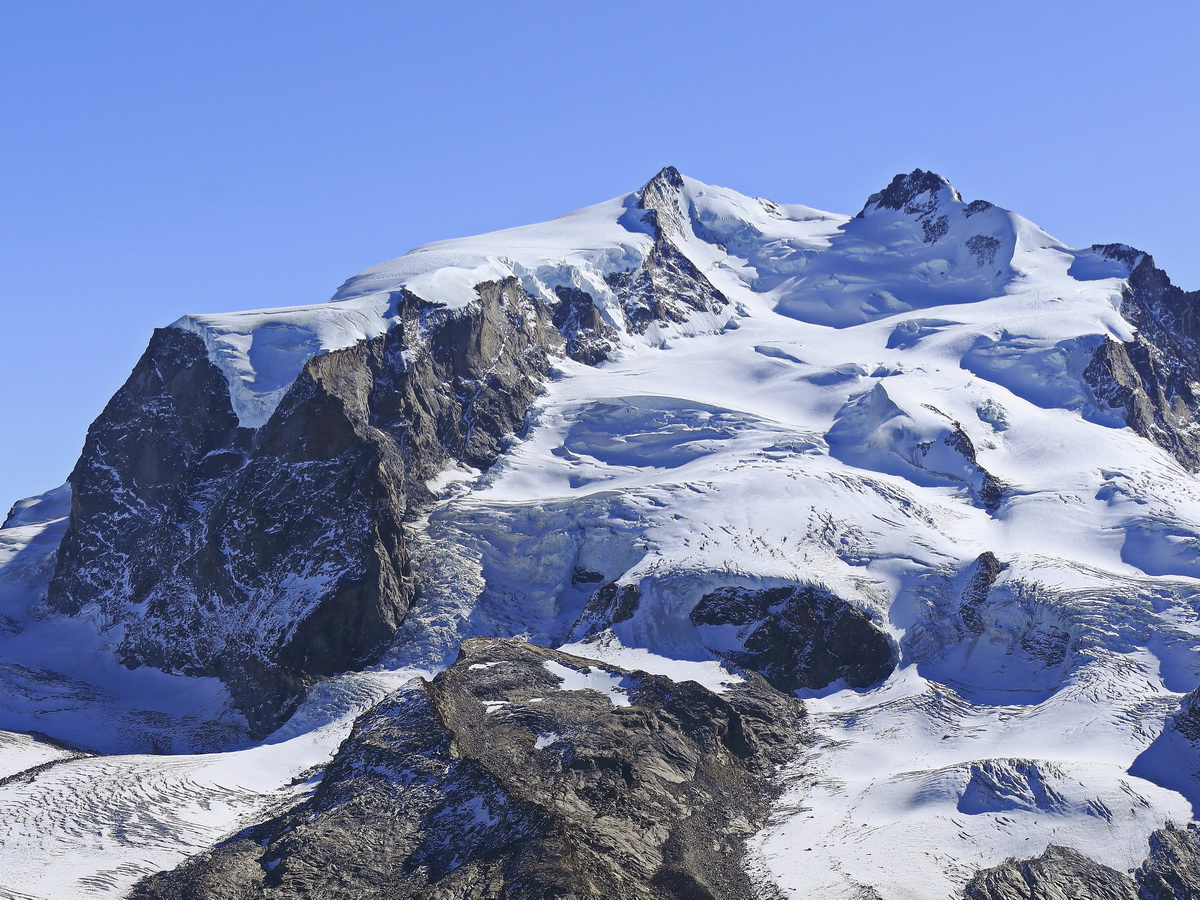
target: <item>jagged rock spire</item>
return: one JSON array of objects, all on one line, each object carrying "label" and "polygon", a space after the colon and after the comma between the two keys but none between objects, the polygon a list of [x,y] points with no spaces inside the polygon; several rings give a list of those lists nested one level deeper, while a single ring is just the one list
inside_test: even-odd
[{"label": "jagged rock spire", "polygon": [[[948,190],[952,200],[961,202],[962,197],[953,187],[948,180],[939,175],[917,168],[907,175],[897,174],[885,189],[870,196],[858,216],[862,216],[868,212],[877,209],[902,210],[906,212],[928,212],[930,203],[937,203],[938,195],[943,189]],[[927,193],[931,199],[922,203],[917,200]]]},{"label": "jagged rock spire", "polygon": [[661,170],[637,192],[638,207],[647,211],[643,220],[659,229],[660,233],[678,236],[684,232],[684,226],[687,216],[682,194],[684,187],[683,177],[677,169],[668,165]]}]

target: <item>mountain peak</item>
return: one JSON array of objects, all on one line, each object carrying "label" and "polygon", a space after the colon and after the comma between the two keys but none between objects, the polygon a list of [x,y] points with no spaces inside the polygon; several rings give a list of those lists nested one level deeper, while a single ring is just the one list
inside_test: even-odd
[{"label": "mountain peak", "polygon": [[678,191],[683,189],[684,183],[682,174],[673,166],[665,166],[651,178],[639,193],[644,195],[647,191],[671,189]]},{"label": "mountain peak", "polygon": [[636,193],[638,208],[648,211],[643,217],[643,221],[650,222],[662,231],[678,235],[682,233],[687,216],[684,209],[682,196],[685,186],[683,177],[679,171],[671,165],[662,169]]},{"label": "mountain peak", "polygon": [[[935,173],[917,168],[908,174],[897,174],[885,189],[870,196],[858,217],[877,209],[891,209],[910,213],[921,212],[928,212],[931,205],[937,205],[941,190],[948,190],[952,201],[962,202],[961,196],[945,178]],[[918,198],[926,194],[930,195],[928,201],[918,203]]]}]

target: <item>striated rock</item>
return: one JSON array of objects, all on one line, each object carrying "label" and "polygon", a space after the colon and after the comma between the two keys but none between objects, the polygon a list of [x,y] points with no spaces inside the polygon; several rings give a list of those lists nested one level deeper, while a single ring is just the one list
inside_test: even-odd
[{"label": "striated rock", "polygon": [[1196,419],[1200,409],[1200,324],[1197,320],[1200,291],[1186,292],[1172,284],[1165,272],[1155,266],[1153,257],[1121,244],[1092,246],[1091,250],[1102,258],[1131,267],[1121,303],[1121,315],[1139,330],[1131,342],[1118,342],[1110,338],[1097,348],[1083,375],[1100,405],[1118,413],[1130,428],[1171,453],[1190,471],[1200,470],[1200,425]]},{"label": "striated rock", "polygon": [[1189,823],[1186,828],[1178,828],[1171,824],[1153,833],[1150,838],[1150,855],[1134,875],[1139,887],[1141,900],[1197,900],[1200,896],[1200,827],[1195,823]]},{"label": "striated rock", "polygon": [[548,310],[536,304],[511,280],[479,287],[479,304],[451,311],[404,292],[395,298],[398,324],[381,337],[312,358],[267,423],[256,431],[238,427],[221,374],[208,360],[199,337],[174,329],[161,329],[133,374],[91,429],[83,455],[71,477],[73,499],[70,522],[49,594],[49,605],[69,615],[95,603],[109,623],[125,626],[120,652],[126,663],[221,677],[259,735],[284,721],[307,683],[360,663],[394,632],[414,598],[403,522],[429,495],[424,482],[454,460],[483,469],[498,456],[505,436],[519,429],[563,342]]},{"label": "striated rock", "polygon": [[1138,893],[1133,881],[1122,873],[1097,863],[1072,848],[1050,845],[1039,857],[1022,861],[1010,859],[999,865],[979,872],[965,888],[963,896],[969,900],[1138,900]]},{"label": "striated rock", "polygon": [[1070,848],[1052,845],[1039,857],[1022,861],[1010,859],[999,865],[979,872],[964,889],[966,900],[1197,900],[1200,896],[1200,831],[1194,822],[1183,829],[1169,823],[1150,835],[1149,843],[1150,855],[1131,877],[1101,864]]},{"label": "striated rock", "polygon": [[803,706],[753,677],[723,698],[696,684],[624,669],[513,641],[479,638],[464,643],[459,661],[432,681],[411,684],[360,718],[310,801],[169,872],[144,880],[130,896],[139,900],[226,898],[582,898],[749,898],[755,895],[740,865],[743,841],[764,822],[771,793],[768,779],[775,766],[794,753],[802,725]]},{"label": "striated rock", "polygon": [[811,586],[749,590],[731,587],[721,588],[704,596],[689,615],[713,651],[732,664],[761,673],[774,687],[784,691],[822,688],[841,678],[854,688],[865,688],[887,677],[895,665],[895,651],[886,635],[860,610],[825,589]]}]

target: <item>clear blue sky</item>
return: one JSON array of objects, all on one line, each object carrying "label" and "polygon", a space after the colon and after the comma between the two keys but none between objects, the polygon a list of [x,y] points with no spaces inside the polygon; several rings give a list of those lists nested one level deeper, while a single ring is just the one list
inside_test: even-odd
[{"label": "clear blue sky", "polygon": [[321,301],[347,276],[426,241],[536,221],[634,189],[666,163],[702,180],[782,201],[853,213],[896,172],[928,167],[948,177],[968,199],[983,198],[1018,211],[1072,245],[1123,240],[1150,252],[1183,287],[1200,288],[1196,238],[1200,6],[1189,4],[1050,3],[548,2],[429,4],[386,2],[41,2],[0,0],[0,365],[0,506],[65,480],[88,425],[131,369],[152,330],[184,314]]}]

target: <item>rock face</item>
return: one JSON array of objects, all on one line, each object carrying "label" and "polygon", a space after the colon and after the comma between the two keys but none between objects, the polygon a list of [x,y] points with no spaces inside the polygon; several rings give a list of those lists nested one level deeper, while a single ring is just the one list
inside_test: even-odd
[{"label": "rock face", "polygon": [[740,865],[743,840],[763,822],[770,793],[767,780],[775,765],[793,754],[802,726],[803,707],[753,677],[723,698],[701,687],[507,640],[477,639],[464,643],[459,661],[434,680],[405,687],[359,720],[309,801],[283,816],[258,826],[173,871],[146,879],[130,896],[143,900],[173,898],[514,898],[748,898],[755,896]]},{"label": "rock face", "polygon": [[1186,292],[1172,284],[1164,271],[1156,267],[1152,257],[1124,245],[1095,245],[1090,249],[1105,259],[1125,263],[1131,267],[1121,306],[1121,315],[1139,329],[1131,342],[1107,340],[1097,350],[1083,375],[1100,404],[1117,412],[1131,429],[1172,453],[1190,471],[1200,470],[1200,429],[1196,417],[1200,404],[1200,322],[1196,321],[1200,291]]},{"label": "rock face", "polygon": [[1170,825],[1153,833],[1150,838],[1150,856],[1136,872],[1135,877],[1139,886],[1141,900],[1193,900],[1200,897],[1200,827],[1191,822],[1186,828],[1178,828]]},{"label": "rock face", "polygon": [[1124,874],[1095,862],[1073,849],[1052,845],[1040,856],[1026,861],[1008,860],[1000,865],[978,873],[965,888],[964,897],[970,900],[1138,900],[1139,895],[1133,881]]},{"label": "rock face", "polygon": [[1191,742],[1200,744],[1200,688],[1196,688],[1186,695],[1181,702],[1180,712],[1173,719],[1173,727]]},{"label": "rock face", "polygon": [[694,312],[716,312],[728,305],[728,299],[716,289],[681,251],[673,240],[684,233],[689,214],[682,204],[683,179],[678,170],[668,167],[660,171],[638,194],[637,209],[642,211],[638,218],[656,237],[644,265],[636,270],[611,274],[605,278],[611,288],[620,298],[629,331],[643,334],[653,322],[683,323]]},{"label": "rock face", "polygon": [[[922,227],[924,243],[931,244],[945,236],[949,229],[949,218],[941,213],[940,196],[944,190],[948,198],[960,203],[962,198],[949,182],[937,174],[918,169],[906,175],[897,175],[884,190],[871,195],[858,217],[860,218],[873,209],[883,209],[899,211],[916,217]],[[970,248],[977,255],[990,253],[993,259],[998,242]]]},{"label": "rock face", "polygon": [[977,635],[983,633],[985,625],[980,610],[985,603],[992,586],[1005,568],[991,551],[985,551],[976,559],[967,582],[963,589],[959,611],[966,629],[970,634]]},{"label": "rock face", "polygon": [[895,651],[887,637],[862,611],[824,589],[811,586],[752,590],[724,587],[704,596],[691,613],[691,620],[711,644],[712,649],[730,663],[761,673],[776,688],[789,692],[801,688],[820,689],[841,678],[852,687],[864,688],[885,678],[895,666]]},{"label": "rock face", "polygon": [[209,362],[199,337],[173,329],[160,330],[131,377],[91,429],[80,461],[72,475],[73,506],[48,602],[69,614],[95,602],[108,620],[126,626],[121,652],[127,663],[221,677],[253,725],[265,733],[290,713],[292,701],[310,681],[357,664],[392,634],[414,598],[403,521],[429,494],[423,483],[452,459],[485,468],[497,455],[504,436],[518,429],[564,339],[514,282],[480,286],[480,304],[461,312],[444,310],[409,294],[396,297],[399,324],[382,337],[311,359],[266,426],[254,431],[238,427],[220,372]]},{"label": "rock face", "polygon": [[998,866],[979,872],[965,888],[964,897],[968,900],[1195,900],[1200,897],[1200,832],[1194,823],[1182,829],[1170,824],[1149,836],[1150,855],[1134,873],[1133,878],[1094,861],[1070,848],[1050,845],[1040,857],[1022,861],[1010,859]]}]

